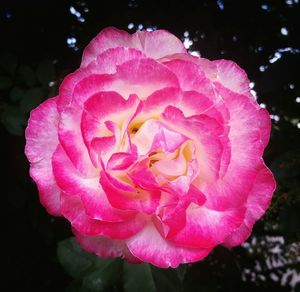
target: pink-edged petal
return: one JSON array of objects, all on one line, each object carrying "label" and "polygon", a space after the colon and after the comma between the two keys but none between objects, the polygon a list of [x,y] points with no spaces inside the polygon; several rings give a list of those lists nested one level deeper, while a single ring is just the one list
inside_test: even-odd
[{"label": "pink-edged petal", "polygon": [[[116,144],[120,143],[127,129],[130,122],[139,111],[142,104],[136,95],[131,95],[127,101],[122,96],[115,92],[99,92],[88,99],[84,105],[84,110],[82,114],[81,127],[82,135],[86,146],[91,150],[90,147],[91,141],[96,138],[100,138],[113,135],[115,136]],[[114,150],[118,152],[118,149]]]},{"label": "pink-edged petal", "polygon": [[68,156],[76,168],[84,175],[91,176],[95,175],[96,170],[91,160],[88,152],[83,140],[80,127],[80,122],[82,113],[81,109],[77,106],[70,106],[62,112],[60,116],[60,120],[58,128],[58,134],[60,143],[66,152]]},{"label": "pink-edged petal", "polygon": [[160,173],[167,176],[177,176],[184,175],[187,169],[187,163],[185,158],[181,155],[179,155],[176,159],[168,160],[160,160],[155,163],[152,168],[159,172]]},{"label": "pink-edged petal", "polygon": [[95,166],[99,166],[100,164],[99,157],[106,161],[108,156],[109,157],[110,157],[114,151],[116,147],[116,140],[115,136],[109,136],[107,137],[95,138],[91,141],[90,150],[90,155],[91,159]]},{"label": "pink-edged petal", "polygon": [[131,35],[124,31],[111,27],[109,27],[101,31],[89,44],[85,49],[82,58],[81,67],[87,66],[91,62],[101,53],[110,48],[122,47],[131,48],[135,48],[141,51],[149,57],[156,59],[162,58],[167,55],[178,53],[186,53],[184,46],[180,40],[170,33],[164,30],[159,30],[151,32],[145,31],[136,32],[135,34]]},{"label": "pink-edged petal", "polygon": [[107,170],[124,170],[128,168],[134,163],[135,163],[137,159],[137,155],[135,152],[135,154],[123,152],[117,152],[119,153],[114,153],[110,158],[107,164]]},{"label": "pink-edged petal", "polygon": [[172,34],[165,30],[158,30],[150,32],[143,30],[145,31],[139,31],[132,35],[133,46],[141,50],[148,56],[154,59],[159,59],[172,54],[178,53],[187,54],[187,52],[181,40]]},{"label": "pink-edged petal", "polygon": [[206,76],[203,70],[198,65],[193,62],[189,61],[179,60],[177,59],[164,63],[177,77],[179,81],[181,89],[185,91],[196,91],[205,95],[209,96],[213,95],[213,90],[212,83]]},{"label": "pink-edged petal", "polygon": [[25,149],[25,153],[28,159],[32,163],[36,163],[44,159],[51,159],[53,153],[58,145],[57,128],[59,117],[56,106],[55,98],[50,98],[33,110],[31,111],[29,120],[28,121],[28,125],[25,131],[26,144]]},{"label": "pink-edged petal", "polygon": [[[59,91],[59,95],[57,101],[59,112],[61,112],[68,106],[72,104],[73,100],[73,93],[79,90],[75,87],[79,82],[85,78],[95,74],[100,74],[108,76],[116,72],[117,66],[127,61],[134,59],[136,60],[145,57],[142,53],[134,49],[131,49],[119,47],[120,48],[113,48],[109,49],[98,56],[96,60],[89,64],[89,66],[85,68],[80,68],[74,72],[65,77],[60,87]],[[82,104],[86,99],[82,98],[85,99],[78,104]],[[81,95],[85,91],[81,89]],[[98,92],[99,85],[96,92]],[[89,86],[86,87],[90,88]]]},{"label": "pink-edged petal", "polygon": [[169,239],[175,244],[187,247],[200,248],[211,248],[221,243],[232,233],[242,225],[246,208],[234,209],[221,212],[212,210],[206,208],[205,205],[200,207],[194,204],[191,204],[186,211],[186,225],[174,236],[170,233]]},{"label": "pink-edged petal", "polygon": [[49,213],[55,216],[61,215],[60,208],[60,190],[55,181],[52,171],[51,158],[58,144],[57,127],[59,118],[56,105],[55,97],[44,102],[31,112],[31,113],[25,133],[26,140],[25,153],[31,164],[30,171],[30,175],[37,184],[42,205],[46,208]]},{"label": "pink-edged petal", "polygon": [[74,72],[65,77],[59,89],[59,94],[57,98],[57,107],[59,112],[61,113],[67,107],[72,103],[72,97],[74,89],[77,83],[84,78],[90,75],[92,73],[91,72],[85,69],[79,68]]},{"label": "pink-edged petal", "polygon": [[144,58],[146,59],[132,60],[128,61],[117,67],[117,72],[115,76],[114,75],[115,81],[113,86],[117,92],[121,93],[125,98],[131,94],[137,94],[140,99],[144,99],[152,93],[157,90],[167,87],[179,87],[178,80],[175,74],[165,66],[157,62],[152,59]]},{"label": "pink-edged petal", "polygon": [[180,247],[173,244],[167,240],[163,238],[153,223],[149,223],[142,231],[137,234],[126,241],[128,248],[133,255],[142,261],[150,263],[161,268],[165,268],[169,267],[176,268],[180,264],[195,262],[200,260],[209,255],[210,249],[196,249]]},{"label": "pink-edged petal", "polygon": [[194,116],[188,117],[184,117],[182,111],[174,107],[168,106],[162,115],[164,123],[173,130],[184,135],[190,139],[195,143],[197,151],[197,157],[200,169],[200,173],[199,175],[203,180],[208,181],[214,180],[219,176],[220,164],[220,158],[223,152],[223,146],[220,137],[222,136],[224,128],[216,120],[205,115]]},{"label": "pink-edged petal", "polygon": [[246,204],[246,210],[245,219],[241,227],[237,229],[234,233],[227,238],[224,244],[226,246],[235,246],[239,245],[245,241],[251,234],[254,223],[263,215],[270,204],[274,191],[276,187],[276,183],[272,174],[270,170],[262,162],[260,169],[259,169],[251,191],[248,197]]},{"label": "pink-edged petal", "polygon": [[137,146],[138,152],[141,156],[149,153],[155,150],[160,149],[167,152],[173,152],[184,143],[187,139],[187,137],[175,131],[170,130],[167,126],[164,126],[160,121],[150,119],[150,120],[145,121],[138,131],[131,140],[134,145]]},{"label": "pink-edged petal", "polygon": [[112,74],[116,72],[116,67],[127,61],[132,60],[136,60],[147,57],[140,51],[132,48],[122,47],[115,47],[117,48],[112,48],[108,49],[102,53],[92,62],[88,65],[87,70],[91,72],[91,73],[104,74]]},{"label": "pink-edged petal", "polygon": [[131,254],[123,240],[115,240],[107,238],[103,236],[89,236],[83,235],[78,232],[77,233],[74,229],[74,233],[79,244],[87,251],[91,253],[95,253],[98,256],[104,258],[108,258],[121,257],[132,263],[136,263],[141,262]]},{"label": "pink-edged petal", "polygon": [[158,206],[160,197],[160,191],[156,190],[150,190],[136,189],[124,183],[122,183],[103,171],[101,173],[100,182],[102,187],[106,194],[108,199],[112,206],[119,209],[124,210],[132,210],[149,214],[153,214]]},{"label": "pink-edged petal", "polygon": [[216,119],[219,123],[224,124],[224,120],[223,115],[215,106],[214,101],[214,96],[209,97],[196,91],[183,91],[179,88],[173,87],[168,87],[163,89],[156,91],[149,96],[147,98],[143,103],[143,107],[141,113],[134,119],[133,123],[139,124],[140,121],[156,118],[160,116],[168,106],[172,106],[177,107],[181,109],[185,116],[190,116],[194,115],[205,114],[211,117]]},{"label": "pink-edged petal", "polygon": [[259,109],[259,117],[260,129],[260,133],[261,141],[264,147],[266,147],[269,141],[271,128],[271,121],[270,116],[267,110],[263,109]]},{"label": "pink-edged petal", "polygon": [[[82,174],[86,175],[93,176],[95,172],[94,166],[98,166],[94,157],[90,157],[89,148],[91,140],[96,136],[101,135],[101,126],[105,131],[105,137],[107,134],[106,125],[104,124],[105,120],[110,118],[119,120],[127,117],[128,123],[137,110],[139,99],[135,96],[131,96],[128,101],[124,100],[121,96],[113,92],[100,93],[93,95],[87,102],[85,106],[74,103],[66,108],[62,113],[59,125],[59,137],[61,145],[62,145],[75,166]],[[79,87],[77,94],[83,93],[82,92]],[[120,114],[121,107],[123,110],[123,115]]]},{"label": "pink-edged petal", "polygon": [[127,100],[131,94],[136,94],[140,99],[144,99],[155,91],[167,87],[179,87],[178,80],[176,76],[167,67],[152,59],[144,58],[137,60],[132,60],[125,62],[118,66],[115,74],[91,74],[87,77],[81,80],[75,87],[73,97],[73,102],[74,102],[81,106],[91,96],[101,91],[114,91],[120,94]]},{"label": "pink-edged petal", "polygon": [[73,165],[61,146],[59,146],[54,153],[52,161],[54,175],[59,186],[67,195],[76,195],[80,196],[87,215],[94,219],[116,222],[124,221],[136,214],[131,211],[125,211],[116,209],[112,207],[99,183],[99,177],[87,178],[82,175]]},{"label": "pink-edged petal", "polygon": [[137,216],[130,219],[126,221],[120,222],[109,222],[93,219],[86,214],[84,207],[79,196],[73,196],[62,194],[61,201],[61,209],[62,213],[71,223],[73,228],[82,234],[87,235],[103,235],[115,239],[124,239],[129,237],[137,233],[144,227],[145,223],[145,219],[141,216]]},{"label": "pink-edged petal", "polygon": [[81,63],[81,67],[84,67],[96,59],[96,57],[106,50],[111,48],[122,47],[131,47],[130,43],[131,41],[131,35],[126,32],[122,30],[117,29],[113,27],[109,27],[104,29],[88,44],[84,50]]},{"label": "pink-edged petal", "polygon": [[247,96],[252,98],[253,99],[252,95],[250,93],[249,81],[246,72],[238,66],[235,62],[227,60],[217,60],[212,62],[216,65],[217,71],[217,78],[213,81],[220,83],[227,88],[237,93],[247,95]]},{"label": "pink-edged petal", "polygon": [[248,194],[251,189],[257,173],[257,168],[260,163],[264,148],[268,137],[262,138],[263,132],[267,137],[269,134],[269,129],[262,130],[262,126],[268,126],[267,117],[264,115],[262,120],[260,109],[245,95],[238,94],[224,87],[220,84],[216,84],[215,88],[217,92],[222,98],[229,111],[230,117],[229,125],[230,129],[228,135],[230,143],[231,155],[230,162],[225,174],[222,179],[212,184],[203,185],[201,189],[208,199],[208,207],[215,210],[225,210],[228,208],[237,207],[243,205],[246,201]]},{"label": "pink-edged petal", "polygon": [[[177,193],[171,195],[177,196],[177,200],[173,200],[175,199],[170,197],[164,199],[164,203],[161,203],[161,207],[157,215],[159,219],[156,225],[160,227],[160,232],[167,238],[171,238],[184,228],[186,224],[186,212],[188,207],[193,203],[197,205],[197,206],[201,206],[205,203],[206,199],[202,192],[199,189],[192,185],[190,185],[187,193]],[[176,217],[176,220],[173,219]]]},{"label": "pink-edged petal", "polygon": [[176,53],[178,54],[175,54],[169,55],[159,60],[162,61],[160,62],[167,63],[171,61],[178,60],[192,62],[199,66],[201,70],[205,73],[206,77],[210,79],[211,80],[215,80],[217,76],[217,67],[215,63],[214,65],[214,62],[209,60],[205,58],[202,58],[188,54]]},{"label": "pink-edged petal", "polygon": [[149,190],[159,190],[159,186],[155,176],[152,172],[149,167],[149,160],[151,159],[145,159],[135,164],[137,165],[127,174],[128,176],[132,181],[135,185],[142,189]]},{"label": "pink-edged petal", "polygon": [[161,89],[154,92],[146,98],[143,102],[143,107],[141,113],[134,119],[133,123],[137,123],[142,122],[146,120],[155,118],[159,117],[166,107],[170,105],[177,106],[179,102],[181,99],[181,89],[176,87],[167,87],[162,89]]},{"label": "pink-edged petal", "polygon": [[[167,203],[164,201],[161,202],[160,206],[165,206],[170,204],[168,203],[177,204],[179,200],[184,200],[188,199],[188,203],[193,202],[199,205],[203,205],[201,199],[203,195],[201,191],[193,186],[192,184],[195,179],[199,173],[199,166],[195,155],[196,153],[195,148],[192,142],[187,142],[185,146],[180,149],[180,153],[184,154],[187,160],[187,169],[185,174],[180,176],[175,179],[173,177],[170,181],[168,178],[165,182],[167,186],[163,188],[164,191],[172,195],[173,198],[170,203],[170,197],[167,201]],[[199,197],[200,201],[196,200],[197,197]],[[192,191],[196,189],[198,191]],[[174,198],[178,198],[175,201]]]}]

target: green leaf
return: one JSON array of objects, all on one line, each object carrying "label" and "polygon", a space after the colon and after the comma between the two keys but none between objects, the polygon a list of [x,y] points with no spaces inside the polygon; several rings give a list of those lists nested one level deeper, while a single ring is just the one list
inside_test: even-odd
[{"label": "green leaf", "polygon": [[127,292],[138,292],[142,291],[145,292],[156,292],[156,286],[153,277],[151,268],[149,264],[144,263],[135,265],[124,262],[124,269],[123,273],[124,283],[124,291]]},{"label": "green leaf", "polygon": [[107,291],[117,283],[120,278],[121,274],[122,261],[119,259],[102,259],[93,254],[88,253],[81,249],[80,245],[75,242],[74,238],[70,238],[59,243],[57,251],[59,261],[66,271],[75,281],[70,286],[68,290],[71,291]]},{"label": "green leaf", "polygon": [[181,265],[179,265],[177,269],[176,269],[178,277],[181,283],[183,283],[187,272],[187,265],[183,264]]},{"label": "green leaf", "polygon": [[0,76],[0,90],[2,89],[6,89],[11,87],[13,83],[12,81],[9,77],[5,76]]},{"label": "green leaf", "polygon": [[300,151],[299,149],[295,149],[287,152],[280,156],[276,159],[273,162],[270,167],[274,174],[277,180],[278,179],[286,178],[290,177],[294,177],[300,174]]},{"label": "green leaf", "polygon": [[24,98],[22,98],[20,104],[20,108],[23,112],[27,113],[37,106],[43,101],[45,94],[43,89],[39,87],[35,87],[28,89],[25,94]]},{"label": "green leaf", "polygon": [[48,87],[49,82],[55,80],[56,75],[55,70],[53,63],[49,60],[44,60],[40,62],[37,68],[36,73],[38,80],[42,85]]},{"label": "green leaf", "polygon": [[14,102],[18,101],[24,98],[26,94],[26,90],[20,87],[13,87],[10,92],[10,100]]},{"label": "green leaf", "polygon": [[156,286],[157,291],[160,292],[178,292],[182,290],[182,285],[177,273],[176,269],[168,268],[170,269],[161,269],[154,267],[152,267],[152,272],[153,276]]},{"label": "green leaf", "polygon": [[16,107],[10,106],[6,106],[8,107],[5,107],[3,112],[2,115],[1,120],[3,124],[7,130],[9,132],[13,135],[20,136],[22,136],[24,131],[24,125],[26,125],[26,116]]},{"label": "green leaf", "polygon": [[32,68],[31,69],[28,65],[22,64],[21,64],[18,69],[18,77],[19,81],[28,86],[32,86],[34,85],[36,81],[35,74]]},{"label": "green leaf", "polygon": [[98,262],[95,266],[94,271],[85,276],[82,283],[82,290],[85,291],[92,291],[90,292],[97,291],[108,291],[109,288],[113,286],[120,276],[121,269],[122,263],[120,259],[108,259],[104,260],[100,258]]},{"label": "green leaf", "polygon": [[57,251],[58,259],[61,264],[69,275],[74,278],[82,276],[87,270],[93,266],[94,262],[94,256],[82,250],[80,246],[75,242],[74,238],[70,238],[62,241],[58,243],[58,247]]},{"label": "green leaf", "polygon": [[0,56],[0,67],[4,72],[13,75],[15,71],[17,66],[17,57],[14,55],[10,53],[6,53]]}]

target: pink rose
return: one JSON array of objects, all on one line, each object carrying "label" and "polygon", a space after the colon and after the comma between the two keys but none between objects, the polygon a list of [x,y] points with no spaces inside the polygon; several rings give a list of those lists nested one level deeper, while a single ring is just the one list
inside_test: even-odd
[{"label": "pink rose", "polygon": [[49,99],[32,111],[26,131],[26,154],[31,164],[30,173],[39,190],[41,202],[52,215],[65,217],[70,221],[77,239],[83,248],[102,257],[123,257],[132,262],[145,261],[162,268],[202,260],[217,245],[222,244],[229,247],[239,245],[249,237],[254,223],[262,216],[270,203],[275,186],[275,182],[271,172],[264,164],[262,156],[270,136],[270,120],[268,112],[260,107],[250,93],[248,80],[245,72],[232,61],[223,60],[211,61],[188,54],[181,41],[171,34],[162,30],[151,32],[141,31],[132,35],[114,28],[107,28],[100,32],[85,49],[80,68],[65,78],[56,97]]}]

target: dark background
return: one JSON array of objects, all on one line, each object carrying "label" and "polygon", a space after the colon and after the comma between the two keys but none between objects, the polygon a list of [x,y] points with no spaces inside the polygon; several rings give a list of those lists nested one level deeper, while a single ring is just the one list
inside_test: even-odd
[{"label": "dark background", "polygon": [[2,205],[5,222],[1,238],[5,246],[2,251],[4,258],[3,268],[8,274],[4,280],[8,282],[9,291],[22,290],[37,291],[123,291],[124,276],[119,268],[105,274],[102,279],[109,279],[106,286],[93,288],[84,284],[86,275],[70,272],[70,266],[78,264],[74,257],[89,257],[67,240],[59,245],[59,258],[57,252],[58,243],[72,235],[68,224],[65,220],[49,216],[39,202],[36,187],[29,177],[29,166],[24,155],[24,129],[30,110],[48,97],[54,96],[64,76],[79,66],[83,48],[103,27],[114,26],[132,32],[142,28],[154,29],[159,28],[167,29],[190,45],[189,49],[208,59],[231,59],[238,63],[248,74],[259,103],[267,107],[273,121],[271,141],[265,153],[265,160],[275,174],[278,186],[272,204],[267,213],[255,226],[253,235],[244,245],[230,250],[219,247],[204,261],[172,271],[152,268],[151,273],[157,291],[300,291],[300,240],[299,236],[300,218],[300,146],[300,84],[299,80],[300,50],[300,5],[297,0],[235,1],[226,0],[210,1],[191,0],[177,1],[148,1],[144,0],[104,1],[6,1],[0,0],[0,73],[1,155]]}]

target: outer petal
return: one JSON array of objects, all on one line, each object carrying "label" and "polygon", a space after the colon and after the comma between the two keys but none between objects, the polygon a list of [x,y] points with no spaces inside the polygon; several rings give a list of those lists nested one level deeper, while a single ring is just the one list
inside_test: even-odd
[{"label": "outer petal", "polygon": [[179,108],[182,110],[185,116],[190,116],[205,113],[205,114],[217,119],[220,123],[224,122],[222,115],[215,108],[213,99],[207,96],[196,91],[183,91],[179,88],[173,87],[169,87],[159,90],[155,91],[154,93],[147,97],[143,104],[143,108],[140,114],[133,120],[137,123],[142,120],[157,117],[165,110],[165,108],[171,105]]},{"label": "outer petal", "polygon": [[126,245],[124,241],[120,240],[114,240],[101,236],[87,236],[83,235],[78,232],[74,231],[75,235],[76,235],[76,239],[83,248],[89,252],[94,253],[100,257],[104,258],[117,257],[121,256],[127,260],[132,263],[136,263],[141,262],[131,254]]},{"label": "outer petal", "polygon": [[152,59],[141,59],[137,61],[133,60],[125,62],[117,68],[117,72],[115,76],[115,84],[114,82],[115,91],[119,92],[122,96],[126,98],[131,94],[137,94],[140,99],[144,99],[148,96],[153,92],[160,89],[167,87],[179,87],[178,80],[174,73],[165,66],[157,62]]},{"label": "outer petal", "polygon": [[126,99],[132,94],[136,94],[140,99],[144,99],[154,91],[167,87],[179,87],[178,79],[174,73],[165,66],[149,58],[137,59],[127,61],[117,66],[116,74],[90,74],[79,82],[74,89],[73,100],[78,105],[82,106],[87,99],[96,93],[103,91],[114,91],[120,94]]},{"label": "outer petal", "polygon": [[132,40],[134,47],[141,50],[148,56],[154,59],[159,59],[171,54],[180,53],[187,54],[187,52],[181,40],[180,40],[172,34],[164,30],[158,30],[150,32],[143,30],[145,31],[140,31],[132,35]]},{"label": "outer petal", "polygon": [[217,71],[217,77],[215,81],[220,83],[227,88],[237,93],[247,95],[247,96],[252,98],[253,99],[252,95],[250,93],[249,81],[246,72],[238,66],[235,62],[227,60],[217,60],[212,62],[216,65]]},{"label": "outer petal", "polygon": [[238,228],[239,228],[243,221],[245,212],[245,208],[236,209],[220,212],[208,209],[204,206],[199,207],[195,205],[191,205],[186,211],[186,223],[184,228],[183,228],[173,237],[168,238],[172,242],[177,245],[196,248],[212,248],[221,243],[233,232]]},{"label": "outer petal", "polygon": [[140,215],[139,218],[135,217],[127,221],[121,222],[109,222],[93,219],[86,214],[84,207],[79,196],[70,196],[62,193],[61,206],[62,214],[70,221],[72,225],[76,230],[82,234],[87,235],[103,235],[115,239],[124,239],[129,237],[135,234],[142,229],[145,224],[145,219]]},{"label": "outer petal", "polygon": [[59,112],[62,112],[64,108],[72,103],[74,90],[78,82],[87,77],[93,74],[112,74],[116,72],[117,66],[125,62],[133,59],[137,60],[145,57],[141,52],[134,49],[130,49],[122,47],[115,48],[109,49],[104,52],[97,57],[96,60],[89,64],[89,66],[84,68],[80,68],[73,73],[69,74],[63,81],[60,87],[59,91],[59,95],[57,101]]},{"label": "outer petal", "polygon": [[111,48],[122,47],[131,47],[131,36],[125,31],[117,29],[113,27],[109,27],[104,29],[88,44],[84,50],[82,58],[81,67],[85,67],[94,60],[96,59],[96,57],[106,50]]},{"label": "outer petal", "polygon": [[111,27],[109,27],[101,31],[90,43],[85,49],[83,54],[81,67],[85,67],[97,57],[101,53],[110,48],[122,47],[135,48],[144,52],[148,56],[155,59],[161,58],[167,55],[178,53],[186,53],[184,46],[180,40],[165,30],[159,30],[151,32],[145,31],[138,32],[132,35],[131,35],[124,31]]},{"label": "outer petal", "polygon": [[245,219],[242,225],[237,231],[227,238],[224,245],[229,246],[235,246],[239,245],[245,241],[250,235],[254,224],[265,212],[269,205],[271,201],[272,196],[275,189],[276,185],[274,178],[270,170],[262,163],[258,172],[254,183],[247,200],[246,205],[247,210],[245,215]]},{"label": "outer petal", "polygon": [[[260,113],[260,109],[246,96],[235,93],[216,82],[215,87],[216,91],[222,98],[229,111],[230,119],[229,123],[230,129],[228,136],[230,141],[231,155],[230,163],[226,172],[223,178],[213,184],[208,184],[201,187],[201,191],[206,195],[209,208],[216,210],[224,210],[228,208],[241,206],[246,202],[248,194],[251,189],[255,179],[258,167],[260,163],[264,148],[264,145],[268,139],[269,130],[263,130],[262,126],[268,126],[268,122],[266,122],[266,117],[262,120]],[[265,137],[262,139],[262,134]]]},{"label": "outer petal", "polygon": [[[186,78],[184,72],[192,72],[189,70],[182,70],[182,74],[180,71],[180,64],[184,64],[183,61],[190,62],[194,63],[205,75],[210,81],[221,84],[232,91],[237,93],[246,95],[253,100],[253,98],[250,92],[249,81],[246,72],[238,66],[235,62],[228,60],[219,60],[211,61],[204,58],[195,57],[188,54],[174,54],[163,59],[163,62],[167,64],[168,66],[172,66],[181,80],[182,80],[184,84],[191,86],[195,81],[198,77],[190,75],[190,81]],[[195,69],[189,68],[193,70]]]},{"label": "outer petal", "polygon": [[211,81],[207,78],[204,72],[200,66],[191,61],[177,60],[177,59],[169,62],[163,63],[174,73],[175,73],[179,81],[181,88],[185,91],[196,91],[205,95],[209,96],[213,96],[213,89]]},{"label": "outer petal", "polygon": [[84,175],[91,177],[95,175],[96,171],[92,163],[82,137],[80,126],[82,111],[76,104],[67,108],[60,116],[60,120],[58,128],[58,132],[59,138],[60,143],[66,152],[68,156],[76,168],[78,170]]},{"label": "outer petal", "polygon": [[211,249],[197,249],[185,248],[173,245],[172,243],[163,238],[156,228],[153,223],[149,223],[141,232],[126,241],[126,243],[131,253],[136,257],[142,261],[147,262],[159,267],[164,268],[170,267],[175,268],[180,264],[194,262],[202,259],[208,255]]},{"label": "outer petal", "polygon": [[25,133],[26,141],[25,152],[27,157],[31,164],[30,175],[37,184],[39,191],[41,203],[42,203],[50,214],[57,216],[61,215],[60,208],[60,190],[55,181],[52,171],[51,158],[58,144],[57,130],[58,120],[59,118],[56,106],[55,97],[44,102],[31,112],[31,113]]},{"label": "outer petal", "polygon": [[259,109],[259,115],[260,131],[261,141],[264,147],[266,147],[269,141],[271,128],[271,121],[270,116],[267,110],[263,109]]}]

